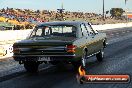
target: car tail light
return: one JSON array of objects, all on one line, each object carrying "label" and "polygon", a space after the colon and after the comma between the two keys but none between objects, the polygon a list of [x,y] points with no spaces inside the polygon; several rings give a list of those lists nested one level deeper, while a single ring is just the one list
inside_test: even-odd
[{"label": "car tail light", "polygon": [[20,51],[20,49],[18,47],[14,46],[13,47],[13,53],[19,53]]},{"label": "car tail light", "polygon": [[13,48],[13,53],[20,53],[20,49],[18,48]]},{"label": "car tail light", "polygon": [[74,53],[76,48],[76,46],[74,45],[68,45],[66,46],[67,52]]}]

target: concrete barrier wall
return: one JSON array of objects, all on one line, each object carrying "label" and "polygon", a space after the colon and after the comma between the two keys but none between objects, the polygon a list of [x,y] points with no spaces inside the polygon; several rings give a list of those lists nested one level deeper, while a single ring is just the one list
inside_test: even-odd
[{"label": "concrete barrier wall", "polygon": [[14,30],[4,31],[0,31],[0,48],[1,46],[0,51],[2,51],[4,52],[0,52],[0,59],[7,58],[7,57],[11,57],[13,55],[12,51],[13,49],[12,45],[13,47],[13,43],[19,40],[25,39],[28,35],[32,29],[27,29],[29,30]]},{"label": "concrete barrier wall", "polygon": [[112,24],[99,25],[92,25],[92,27],[96,30],[103,30],[110,29],[119,28],[128,27],[132,27],[132,22],[128,22],[130,23],[124,23]]},{"label": "concrete barrier wall", "polygon": [[22,39],[26,38],[29,33],[30,33],[31,29],[27,29],[29,30],[14,30],[4,31],[0,31],[0,41],[6,41],[15,40]]}]

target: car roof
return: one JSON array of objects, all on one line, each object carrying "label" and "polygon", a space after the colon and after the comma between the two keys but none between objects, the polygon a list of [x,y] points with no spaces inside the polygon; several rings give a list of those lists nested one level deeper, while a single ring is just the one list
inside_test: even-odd
[{"label": "car roof", "polygon": [[36,26],[38,26],[39,27],[49,25],[71,25],[76,26],[82,24],[80,23],[85,23],[87,22],[79,21],[56,21],[52,22],[48,22],[42,23]]}]

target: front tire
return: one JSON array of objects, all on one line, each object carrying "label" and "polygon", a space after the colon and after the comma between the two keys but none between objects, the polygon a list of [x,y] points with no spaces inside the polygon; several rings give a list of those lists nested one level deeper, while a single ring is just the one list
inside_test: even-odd
[{"label": "front tire", "polygon": [[97,55],[96,53],[96,57],[99,62],[103,61],[104,57],[104,52],[105,51],[101,50],[100,51]]},{"label": "front tire", "polygon": [[32,73],[38,72],[38,69],[39,63],[34,61],[26,61],[25,63],[24,61],[24,66],[27,72]]}]

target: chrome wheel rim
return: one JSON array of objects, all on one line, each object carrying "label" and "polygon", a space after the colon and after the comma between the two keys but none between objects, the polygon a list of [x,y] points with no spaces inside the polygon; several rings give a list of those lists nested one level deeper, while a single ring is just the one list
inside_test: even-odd
[{"label": "chrome wheel rim", "polygon": [[84,56],[86,55],[82,56],[82,66],[85,67],[86,65],[86,56]]},{"label": "chrome wheel rim", "polygon": [[104,57],[104,52],[102,51],[101,50],[102,58]]}]

